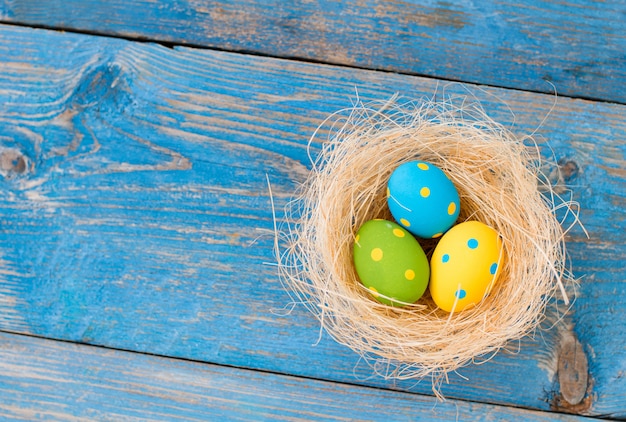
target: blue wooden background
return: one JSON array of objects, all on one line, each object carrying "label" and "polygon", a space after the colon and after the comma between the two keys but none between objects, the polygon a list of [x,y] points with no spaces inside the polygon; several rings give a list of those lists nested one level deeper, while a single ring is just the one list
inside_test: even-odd
[{"label": "blue wooden background", "polygon": [[[557,420],[575,418],[564,413],[626,419],[625,257],[626,127],[625,2],[514,3],[346,2],[212,2],[206,1],[136,2],[0,0],[0,246],[0,416],[8,419],[193,420],[229,419],[498,420]],[[271,181],[274,201],[280,210],[310,169],[306,148],[310,135],[328,114],[351,105],[356,91],[363,101],[386,99],[396,93],[412,98],[446,96],[478,100],[492,117],[521,135],[535,132],[545,157],[562,163],[565,177],[553,181],[581,204],[581,219],[590,237],[577,226],[566,238],[574,275],[581,279],[575,304],[562,323],[552,326],[558,316],[551,307],[543,328],[484,363],[463,368],[441,387],[447,401],[439,404],[432,395],[430,380],[390,381],[377,377],[357,355],[320,332],[318,322],[300,306],[293,309],[272,265],[273,223],[266,177]],[[580,402],[568,403],[562,364],[574,350],[586,357],[585,376],[573,384],[584,393]]]},{"label": "blue wooden background", "polygon": [[0,13],[8,22],[179,44],[191,45],[272,56],[430,76],[440,79],[477,83],[540,92],[552,92],[554,83],[558,92],[563,95],[621,102],[626,101],[626,41],[624,26],[626,7],[624,0],[602,1],[589,0],[559,1],[504,1],[366,0],[355,1],[309,0],[282,1],[278,0],[172,0],[164,1],[142,0],[1,0]]}]

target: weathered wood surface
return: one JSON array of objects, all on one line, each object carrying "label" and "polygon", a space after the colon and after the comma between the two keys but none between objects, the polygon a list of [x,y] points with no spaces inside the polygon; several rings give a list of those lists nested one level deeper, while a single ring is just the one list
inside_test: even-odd
[{"label": "weathered wood surface", "polygon": [[[280,313],[289,303],[272,266],[272,216],[265,175],[271,180],[277,208],[282,207],[308,170],[306,144],[311,133],[330,112],[350,105],[357,87],[361,100],[384,99],[397,92],[413,97],[474,93],[491,116],[523,135],[535,131],[556,100],[551,96],[500,89],[442,85],[436,80],[212,51],[166,47],[82,35],[0,26],[0,135],[1,151],[0,230],[0,330],[298,376],[430,394],[430,382],[391,382],[377,377],[354,353],[323,335],[318,343],[319,324],[299,306],[289,316]],[[575,275],[584,277],[570,318],[571,332],[562,326],[510,346],[515,353],[503,352],[487,363],[463,368],[442,390],[447,397],[543,410],[558,409],[594,415],[626,418],[626,335],[624,331],[626,234],[624,229],[626,126],[626,106],[561,98],[537,134],[551,146],[557,159],[573,160],[579,168],[562,182],[582,205],[582,219],[591,235],[587,240],[579,228],[571,233],[568,243]],[[557,375],[561,338],[577,338],[589,362],[589,378],[582,402],[574,407],[562,402]]]},{"label": "weathered wood surface", "polygon": [[520,420],[532,422],[565,421],[586,421],[592,419],[513,408],[452,400],[440,403],[432,397],[384,390],[204,364],[192,362],[0,333],[0,417],[4,420],[31,420],[36,419],[66,421],[90,420],[129,421],[230,421],[234,420],[277,421],[487,421]]},{"label": "weathered wood surface", "polygon": [[626,103],[626,0],[600,2],[584,0],[566,3],[558,1],[461,1],[447,2],[427,0],[280,1],[238,0],[234,1],[190,0],[155,1],[151,0],[0,0],[0,21],[118,35],[127,37],[203,46],[225,50],[249,52],[278,57],[290,57],[374,69],[381,69],[453,80],[542,92],[552,92],[552,82],[561,95]]}]

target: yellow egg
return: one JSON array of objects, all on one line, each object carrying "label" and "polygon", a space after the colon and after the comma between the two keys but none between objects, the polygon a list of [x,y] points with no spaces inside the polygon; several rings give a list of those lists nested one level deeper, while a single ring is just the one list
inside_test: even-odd
[{"label": "yellow egg", "polygon": [[498,233],[492,228],[481,222],[475,221],[467,221],[453,227],[443,235],[436,247],[431,258],[431,275],[429,287],[431,296],[438,307],[448,312],[457,312],[473,307],[479,303],[489,294],[495,283],[502,267],[502,240]]}]

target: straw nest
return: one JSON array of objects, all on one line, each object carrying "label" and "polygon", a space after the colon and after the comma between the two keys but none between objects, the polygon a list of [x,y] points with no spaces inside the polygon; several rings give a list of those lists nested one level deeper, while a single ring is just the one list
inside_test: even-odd
[{"label": "straw nest", "polygon": [[[286,208],[286,220],[278,227],[277,256],[282,281],[296,303],[302,303],[319,319],[323,327],[335,340],[362,355],[382,376],[399,379],[433,376],[433,386],[448,373],[481,357],[485,360],[512,340],[519,339],[536,329],[544,315],[546,306],[558,291],[563,303],[568,303],[565,287],[571,279],[567,270],[563,228],[555,215],[556,208],[572,206],[557,196],[541,173],[542,163],[538,149],[530,137],[518,138],[501,125],[488,118],[479,107],[456,107],[449,103],[428,102],[400,104],[393,99],[379,104],[358,104],[349,110],[332,115],[313,136],[311,146],[325,127],[329,129],[307,180]],[[391,173],[400,163],[416,159],[428,161],[440,167],[456,185],[461,201],[461,211],[457,222],[479,220],[496,229],[503,238],[505,261],[492,294],[474,308],[451,314],[438,309],[427,293],[412,306],[401,308],[388,306],[375,301],[358,279],[353,265],[352,248],[356,232],[363,223],[374,218],[392,219],[386,205],[386,184]],[[420,241],[429,258],[437,240]]]}]

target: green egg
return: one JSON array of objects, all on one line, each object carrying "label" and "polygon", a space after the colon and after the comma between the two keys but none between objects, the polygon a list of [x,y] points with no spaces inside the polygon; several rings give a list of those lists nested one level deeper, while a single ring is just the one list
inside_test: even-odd
[{"label": "green egg", "polygon": [[[366,222],[357,232],[353,248],[353,258],[356,271],[361,283],[370,290],[373,296],[381,303],[394,306],[405,306],[400,302],[409,303],[414,303],[422,296],[427,287],[430,273],[429,264],[423,249],[418,242],[409,232],[399,225],[390,221],[377,219]],[[381,294],[391,299],[385,299]]]}]

